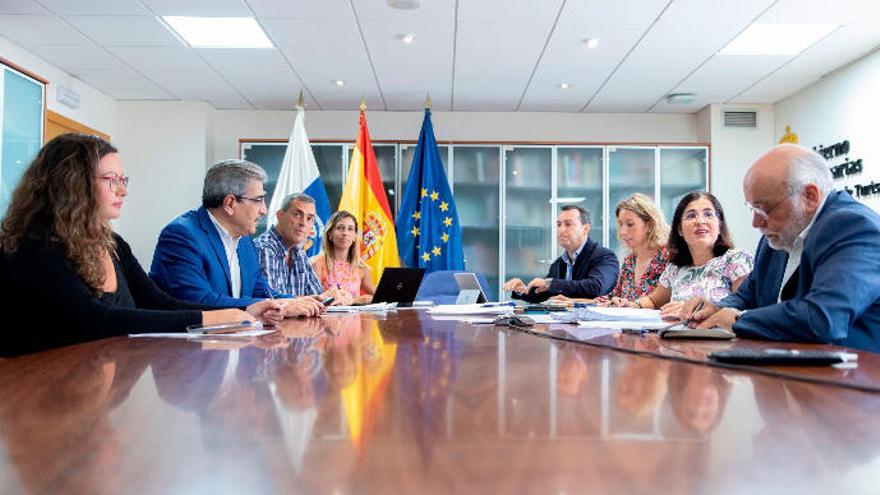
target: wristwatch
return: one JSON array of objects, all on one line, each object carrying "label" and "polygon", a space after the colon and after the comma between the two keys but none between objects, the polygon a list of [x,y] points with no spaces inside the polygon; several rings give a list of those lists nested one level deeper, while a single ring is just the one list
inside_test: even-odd
[{"label": "wristwatch", "polygon": [[737,314],[734,316],[734,320],[735,322],[739,320],[748,310],[739,310]]}]

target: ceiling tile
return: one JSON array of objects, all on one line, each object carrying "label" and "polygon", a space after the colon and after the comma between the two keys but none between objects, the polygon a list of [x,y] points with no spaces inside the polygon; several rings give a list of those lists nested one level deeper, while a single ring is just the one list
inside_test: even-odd
[{"label": "ceiling tile", "polygon": [[820,79],[818,76],[813,77],[809,76],[780,76],[774,75],[760,82],[737,97],[739,101],[760,99],[765,102],[767,98],[776,98],[773,102],[792,94],[816,82]]},{"label": "ceiling tile", "polygon": [[136,0],[59,0],[39,0],[43,5],[56,14],[62,16],[90,15],[101,16],[150,16],[151,14],[143,5],[140,1]]},{"label": "ceiling tile", "polygon": [[[584,24],[579,26],[572,25],[558,26],[547,48],[528,89],[520,109],[539,111],[545,108],[549,110],[578,112],[601,85],[625,54],[629,51],[645,30],[645,26],[629,25],[602,25]],[[589,32],[601,39],[599,47],[593,50],[587,49],[583,43],[583,32]],[[566,90],[561,90],[558,85],[563,82],[569,83],[570,87]]]},{"label": "ceiling tile", "polygon": [[248,0],[248,3],[258,17],[265,18],[338,19],[354,19],[348,0]]},{"label": "ceiling tile", "polygon": [[20,45],[59,45],[63,44],[72,45],[85,45],[90,44],[89,40],[74,29],[52,15],[0,15],[0,35]]},{"label": "ceiling tile", "polygon": [[830,24],[834,25],[847,24],[876,24],[880,18],[880,3],[873,0],[837,0],[833,1],[823,0],[780,0],[760,19],[761,23],[798,24]]},{"label": "ceiling tile", "polygon": [[153,71],[172,70],[210,70],[198,55],[191,49],[181,46],[157,47],[114,47],[107,48],[113,53],[135,68],[145,73]]},{"label": "ceiling tile", "polygon": [[50,63],[64,70],[71,71],[83,69],[125,69],[125,64],[102,48],[94,44],[87,45],[30,45],[25,47]]},{"label": "ceiling tile", "polygon": [[731,97],[748,87],[777,69],[789,60],[789,56],[730,56],[716,55],[686,80],[675,88],[674,92],[690,92],[698,94],[715,94],[727,98]]},{"label": "ceiling tile", "polygon": [[458,105],[467,101],[467,109],[471,110],[479,97],[487,96],[486,109],[505,108],[512,111],[519,101],[549,32],[549,26],[463,22],[459,24],[454,86],[454,101],[456,110],[466,109]]},{"label": "ceiling tile", "polygon": [[156,16],[194,16],[217,17],[228,17],[253,16],[252,12],[242,0],[212,0],[209,2],[202,0],[141,0]]},{"label": "ceiling tile", "polygon": [[[428,21],[451,24],[455,16],[455,0],[437,0],[423,1],[421,8],[410,10],[397,9],[389,6],[384,1],[355,1],[358,18],[362,20],[383,20],[396,22],[403,26],[412,21]],[[459,5],[465,2],[460,1]]]},{"label": "ceiling tile", "polygon": [[168,94],[155,84],[133,70],[127,69],[119,70],[84,70],[72,71],[73,75],[114,98],[121,99],[177,99],[172,95]]},{"label": "ceiling tile", "polygon": [[543,0],[539,2],[532,0],[459,0],[458,18],[460,22],[496,23],[503,24],[520,24],[553,25],[563,0]]},{"label": "ceiling tile", "polygon": [[113,46],[181,46],[182,42],[178,40],[171,30],[155,17],[140,17],[124,16],[114,17],[92,16],[74,16],[66,18],[70,23],[89,37],[102,45]]},{"label": "ceiling tile", "polygon": [[588,24],[594,26],[606,24],[620,25],[625,24],[646,26],[653,22],[670,0],[567,0],[562,14],[559,20],[559,25],[575,25]]},{"label": "ceiling tile", "polygon": [[9,14],[47,14],[49,10],[47,10],[36,2],[32,0],[2,0],[0,3],[0,14],[4,15]]}]

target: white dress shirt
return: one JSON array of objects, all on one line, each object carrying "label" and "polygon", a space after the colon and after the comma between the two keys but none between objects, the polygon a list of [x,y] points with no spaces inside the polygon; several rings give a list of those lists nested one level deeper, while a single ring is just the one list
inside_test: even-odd
[{"label": "white dress shirt", "polygon": [[800,263],[805,241],[813,224],[824,206],[827,199],[827,194],[809,223],[794,240],[792,247],[788,249],[784,249],[788,254],[788,259],[782,282],[778,296],[778,302],[782,302],[782,292],[784,287],[798,267]]},{"label": "white dress shirt", "polygon": [[213,215],[209,210],[208,212],[209,217],[216,228],[219,234],[224,247],[229,269],[231,292],[231,296],[235,298],[239,298],[241,293],[241,277],[239,260],[237,252],[237,247],[239,238],[234,238],[221,224]]}]

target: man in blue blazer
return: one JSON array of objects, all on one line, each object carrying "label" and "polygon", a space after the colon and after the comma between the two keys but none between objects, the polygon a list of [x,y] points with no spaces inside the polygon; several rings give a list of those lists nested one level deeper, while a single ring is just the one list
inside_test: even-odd
[{"label": "man in blue blazer", "polygon": [[[692,316],[702,327],[725,327],[742,336],[789,341],[819,342],[876,351],[880,349],[880,240],[880,216],[851,197],[846,191],[833,191],[831,173],[825,160],[813,151],[799,146],[787,144],[775,147],[756,161],[747,173],[744,182],[745,197],[753,212],[752,224],[764,234],[757,249],[754,268],[736,293],[721,301],[718,306],[707,304]],[[696,301],[689,301],[684,314],[689,315]]]},{"label": "man in blue blazer", "polygon": [[546,278],[535,278],[527,284],[519,278],[513,278],[504,284],[503,290],[513,292],[511,297],[533,302],[542,302],[554,295],[560,294],[571,298],[593,298],[604,295],[611,291],[616,283],[619,265],[615,254],[589,238],[590,224],[589,213],[584,208],[574,205],[564,205],[557,218],[557,240],[564,252],[551,266]]},{"label": "man in blue blazer", "polygon": [[290,296],[272,293],[261,270],[256,250],[249,236],[255,232],[260,218],[266,214],[265,194],[263,187],[266,175],[262,168],[252,163],[238,160],[226,160],[215,165],[206,173],[201,208],[184,213],[164,228],[160,235],[154,254],[150,275],[159,286],[174,297],[210,306],[225,307],[247,307],[258,303],[273,307],[285,316],[304,315],[317,315],[322,309],[321,303],[312,297],[302,297],[280,301],[271,301],[277,297],[290,298]]}]

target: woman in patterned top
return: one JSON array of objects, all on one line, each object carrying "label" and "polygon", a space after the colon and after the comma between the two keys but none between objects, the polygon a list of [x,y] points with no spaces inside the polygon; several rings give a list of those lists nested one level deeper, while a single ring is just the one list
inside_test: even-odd
[{"label": "woman in patterned top", "polygon": [[694,297],[701,297],[716,303],[737,289],[753,266],[753,258],[749,253],[735,248],[725,222],[724,212],[718,200],[710,193],[694,191],[683,197],[676,208],[667,248],[669,255],[669,262],[655,290],[648,295],[635,300],[627,306],[642,308],[660,308],[664,317],[679,317],[684,301]]},{"label": "woman in patterned top", "polygon": [[358,231],[356,218],[350,213],[344,210],[340,210],[332,215],[329,221],[324,234],[321,252],[311,260],[311,264],[323,287],[327,290],[337,288],[349,291],[353,295],[355,303],[366,303],[370,302],[375,291],[375,286],[368,267],[360,258],[358,254]]},{"label": "woman in patterned top", "polygon": [[[595,302],[601,305],[624,306],[630,302],[648,294],[653,291],[667,265],[668,255],[665,245],[669,234],[669,227],[659,209],[650,198],[640,193],[636,193],[617,204],[615,213],[618,225],[617,238],[628,248],[629,253],[623,261],[619,274],[617,283],[609,295],[597,298]],[[551,300],[567,302],[572,300],[560,295]]]}]

